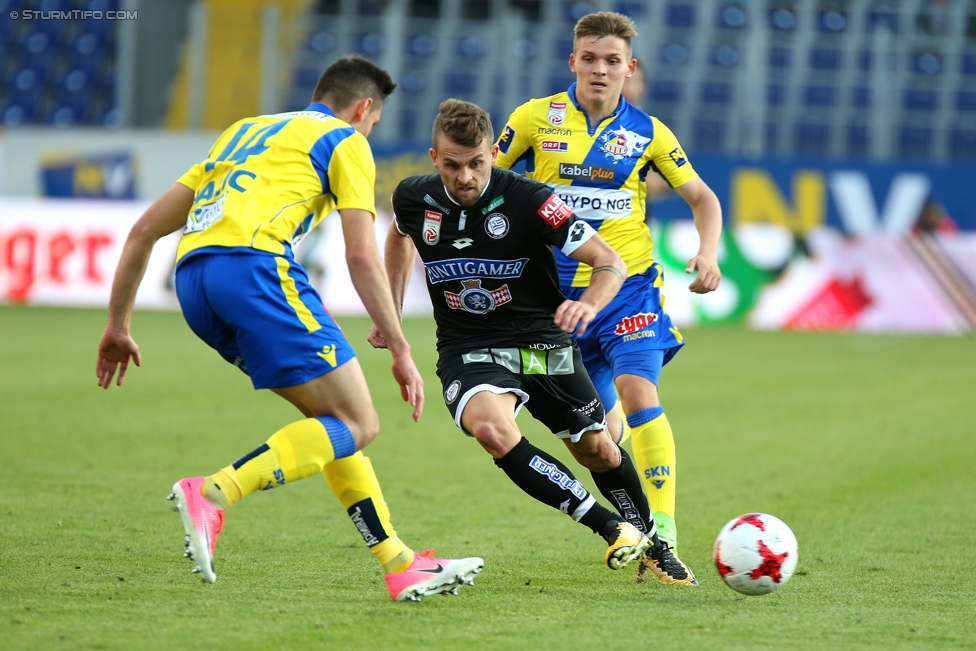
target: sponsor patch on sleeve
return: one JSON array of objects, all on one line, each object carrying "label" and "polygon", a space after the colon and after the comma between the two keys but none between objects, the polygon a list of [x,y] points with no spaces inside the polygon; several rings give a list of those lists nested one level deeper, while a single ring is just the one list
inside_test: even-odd
[{"label": "sponsor patch on sleeve", "polygon": [[675,147],[669,154],[676,167],[680,167],[687,163],[687,159],[684,153],[680,147]]},{"label": "sponsor patch on sleeve", "polygon": [[555,229],[557,228],[572,215],[572,211],[557,195],[552,195],[547,200],[537,211],[540,216]]},{"label": "sponsor patch on sleeve", "polygon": [[503,153],[508,153],[510,147],[516,135],[516,131],[511,126],[506,124],[506,125],[498,141],[499,150]]}]

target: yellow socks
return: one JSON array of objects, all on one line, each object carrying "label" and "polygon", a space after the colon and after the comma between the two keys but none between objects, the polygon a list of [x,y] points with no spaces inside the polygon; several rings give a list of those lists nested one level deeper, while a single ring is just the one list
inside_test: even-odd
[{"label": "yellow socks", "polygon": [[675,504],[676,460],[674,440],[671,427],[662,407],[654,407],[640,410],[627,416],[627,421],[632,431],[632,446],[635,461],[646,491],[657,526],[659,537],[667,541],[672,547],[676,547]]},{"label": "yellow socks", "polygon": [[334,461],[325,466],[323,473],[333,492],[340,500],[368,546],[387,574],[398,573],[407,569],[413,560],[413,552],[399,539],[390,521],[390,514],[370,461],[360,451],[351,456]]},{"label": "yellow socks", "polygon": [[304,419],[285,426],[252,452],[211,476],[205,481],[202,490],[205,496],[216,506],[225,509],[256,490],[265,490],[321,472],[326,465],[338,458],[347,457],[356,452],[354,440],[347,426],[339,420],[331,416]]}]

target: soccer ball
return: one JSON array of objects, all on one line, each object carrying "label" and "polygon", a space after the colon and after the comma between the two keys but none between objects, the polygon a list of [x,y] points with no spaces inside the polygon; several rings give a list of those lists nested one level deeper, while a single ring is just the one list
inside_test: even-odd
[{"label": "soccer ball", "polygon": [[775,516],[759,513],[749,513],[733,519],[724,526],[718,536],[714,548],[714,557],[716,568],[723,581],[733,590],[746,595],[760,595],[775,591],[788,581],[795,570],[798,558],[797,541],[789,527]]}]

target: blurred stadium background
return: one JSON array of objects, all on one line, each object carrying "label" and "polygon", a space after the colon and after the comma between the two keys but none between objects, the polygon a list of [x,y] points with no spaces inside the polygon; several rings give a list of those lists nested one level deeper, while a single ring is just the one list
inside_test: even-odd
[{"label": "blurred stadium background", "polygon": [[[726,277],[720,291],[700,298],[682,291],[684,263],[698,245],[689,210],[675,195],[656,197],[651,209],[657,256],[668,272],[668,309],[681,325],[728,323],[767,329],[811,329],[960,334],[976,329],[976,203],[969,192],[976,177],[976,0],[655,0],[651,2],[513,0],[0,0],[0,302],[103,306],[126,232],[144,208],[193,163],[203,158],[219,131],[243,116],[303,108],[321,71],[338,56],[358,52],[388,69],[400,84],[371,139],[377,161],[378,239],[384,235],[390,191],[403,176],[431,171],[426,149],[435,108],[447,96],[471,100],[490,110],[498,131],[510,111],[528,98],[563,91],[573,80],[567,65],[575,20],[593,10],[616,10],[633,16],[639,28],[634,51],[648,75],[643,107],[673,128],[696,168],[721,198],[727,224],[721,263]],[[305,241],[301,255],[334,313],[362,313],[347,281],[336,220],[327,220],[319,237]],[[175,308],[170,281],[175,240],[159,245],[138,301],[144,307]],[[416,284],[409,295],[411,313],[429,313],[425,291]]]}]

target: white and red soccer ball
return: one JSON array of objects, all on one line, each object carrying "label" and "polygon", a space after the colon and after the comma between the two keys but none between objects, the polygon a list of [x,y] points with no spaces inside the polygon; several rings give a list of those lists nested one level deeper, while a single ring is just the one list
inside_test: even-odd
[{"label": "white and red soccer ball", "polygon": [[749,513],[733,519],[723,527],[716,540],[714,550],[715,565],[723,581],[732,589],[745,595],[760,595],[775,591],[788,581],[796,568],[798,557],[796,538],[788,526],[776,517],[760,513]]}]

